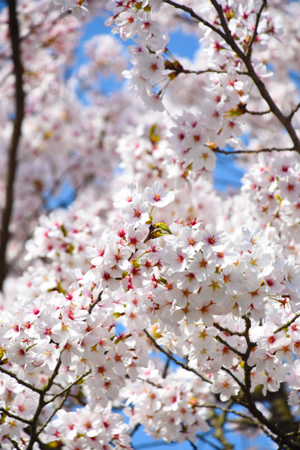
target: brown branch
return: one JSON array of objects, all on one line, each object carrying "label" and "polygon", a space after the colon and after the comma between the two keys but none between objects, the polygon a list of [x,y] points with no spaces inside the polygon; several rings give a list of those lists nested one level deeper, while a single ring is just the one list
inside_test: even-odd
[{"label": "brown branch", "polygon": [[169,356],[167,360],[166,360],[164,368],[162,374],[162,378],[164,378],[165,379],[167,375],[168,370],[170,361],[170,360]]},{"label": "brown branch", "polygon": [[171,354],[166,351],[160,346],[157,343],[153,337],[148,333],[146,329],[143,330],[147,336],[151,341],[156,348],[158,350],[163,353],[174,362],[181,367],[188,371],[192,372],[199,377],[203,381],[212,384],[212,382],[194,369],[190,367],[186,364],[182,363],[174,358]]},{"label": "brown branch", "polygon": [[279,444],[283,448],[291,450],[294,449],[299,449],[300,445],[289,438],[287,438],[285,434],[277,423],[272,421],[268,419],[257,409],[253,396],[251,392],[251,373],[252,367],[248,363],[248,359],[253,348],[254,344],[250,341],[249,332],[251,325],[251,321],[249,317],[243,316],[245,322],[246,328],[244,333],[247,343],[248,347],[244,359],[244,372],[245,398],[247,401],[247,407],[249,411],[257,420],[268,428],[276,437],[273,437],[273,440]]},{"label": "brown branch", "polygon": [[197,446],[190,440],[189,439],[187,440],[193,449],[193,450],[197,450]]},{"label": "brown branch", "polygon": [[288,133],[294,145],[292,149],[300,153],[300,141],[294,128],[291,122],[291,115],[286,117],[278,107],[261,79],[254,70],[251,59],[251,53],[246,55],[236,42],[236,41],[232,35],[230,30],[221,5],[215,0],[211,0],[212,3],[219,17],[223,31],[213,25],[194,12],[193,9],[177,3],[172,0],[162,0],[166,3],[191,15],[195,19],[222,37],[229,46],[236,54],[239,57],[246,67],[247,73],[251,78],[259,91],[262,97],[267,103],[271,111],[284,127]]},{"label": "brown branch", "polygon": [[226,154],[224,155],[244,154],[252,154],[261,153],[274,152],[293,151],[297,151],[294,147],[290,148],[274,148],[276,147],[270,148],[265,148],[257,150],[246,150],[248,149],[242,150],[235,150],[229,151],[223,150],[218,147],[213,147],[212,149],[215,153]]},{"label": "brown branch", "polygon": [[288,327],[299,317],[300,317],[300,313],[297,314],[289,321],[275,330],[274,333],[275,334],[283,330]]},{"label": "brown branch", "polygon": [[2,290],[7,270],[6,255],[8,242],[10,237],[9,232],[9,227],[11,219],[14,201],[14,188],[17,166],[17,156],[21,133],[22,123],[24,118],[25,94],[23,88],[23,68],[21,60],[20,35],[16,7],[16,0],[8,0],[9,22],[9,28],[12,50],[12,59],[14,68],[15,82],[15,115],[12,135],[8,150],[8,160],[6,186],[5,205],[2,214],[2,219],[0,235],[0,290]]},{"label": "brown branch", "polygon": [[15,379],[19,384],[24,386],[33,391],[39,393],[37,394],[41,394],[42,390],[35,387],[19,378],[13,373],[7,370],[0,366],[0,372],[1,372]]},{"label": "brown branch", "polygon": [[252,422],[257,426],[262,426],[256,419],[250,416],[248,415],[250,414],[245,414],[235,410],[227,407],[223,407],[216,405],[212,404],[208,404],[204,403],[205,404],[196,404],[195,407],[212,409],[216,409],[221,411],[224,412],[234,414],[239,417],[246,419]]},{"label": "brown branch", "polygon": [[242,61],[245,65],[247,69],[249,75],[258,89],[262,97],[267,103],[275,117],[279,120],[284,127],[288,133],[294,145],[294,150],[300,153],[300,141],[294,128],[289,117],[285,116],[282,112],[278,107],[261,79],[257,74],[254,69],[251,59],[251,55],[246,55],[237,44],[234,38],[231,34],[230,30],[221,5],[215,0],[210,0],[216,10],[220,19],[222,27],[224,31],[223,35],[226,42]]},{"label": "brown branch", "polygon": [[192,8],[182,5],[177,3],[172,0],[163,0],[163,2],[172,6],[177,9],[179,9],[185,12],[186,12],[192,17],[221,36],[224,40],[226,38],[225,34],[219,29],[210,23],[194,12]]},{"label": "brown branch", "polygon": [[295,114],[300,108],[300,101],[292,110],[290,114],[288,115],[288,119],[291,120],[292,120],[292,119]]},{"label": "brown branch", "polygon": [[137,423],[133,428],[128,434],[128,435],[132,437],[139,428],[140,428],[141,424],[139,423]]},{"label": "brown branch", "polygon": [[96,305],[97,304],[101,301],[103,290],[98,294],[98,295],[97,299],[92,303],[90,305],[88,310],[89,314],[91,314],[93,309]]},{"label": "brown branch", "polygon": [[61,364],[61,353],[52,374],[48,379],[48,383],[45,385],[40,394],[39,402],[33,418],[30,425],[30,440],[26,450],[33,450],[34,445],[38,438],[38,432],[37,430],[38,420],[43,409],[46,403],[45,400],[45,396],[52,386],[57,375],[58,375]]},{"label": "brown branch", "polygon": [[13,444],[13,445],[15,449],[20,450],[21,450],[21,449],[16,441],[11,438],[8,436],[5,437]]},{"label": "brown branch", "polygon": [[18,416],[8,411],[1,407],[0,406],[0,411],[11,418],[15,419],[16,420],[20,421],[28,425],[31,425],[32,422],[31,421]]},{"label": "brown branch", "polygon": [[258,28],[260,19],[263,11],[267,4],[267,0],[262,0],[262,3],[260,8],[257,14],[253,33],[251,39],[246,56],[248,57],[246,58],[251,58],[252,55],[253,45],[257,36],[258,32]]},{"label": "brown branch", "polygon": [[231,371],[227,368],[223,366],[222,365],[221,370],[222,370],[229,374],[240,387],[243,392],[247,391],[246,390],[245,386]]},{"label": "brown branch", "polygon": [[52,413],[45,422],[39,429],[36,434],[36,437],[38,437],[41,432],[45,429],[48,424],[59,410],[61,409],[67,399],[68,395],[68,391],[66,391],[62,400],[58,406],[56,407]]},{"label": "brown branch", "polygon": [[[54,401],[56,398],[69,392],[71,388],[77,384],[92,372],[89,370],[83,374],[79,377],[73,382],[68,386],[61,391],[55,394],[54,394],[52,398],[46,401],[45,400],[45,405],[46,405]],[[50,393],[46,395],[51,395]]]},{"label": "brown branch", "polygon": [[235,331],[235,332],[232,331],[227,328],[222,327],[221,325],[216,322],[214,322],[213,326],[218,329],[218,330],[222,332],[227,333],[232,336],[244,336],[244,333]]},{"label": "brown branch", "polygon": [[244,357],[244,353],[243,353],[239,351],[233,347],[218,335],[216,335],[215,338],[218,341],[223,345],[227,347],[230,350],[237,355],[242,358]]},{"label": "brown branch", "polygon": [[247,414],[242,413],[231,408],[218,406],[217,405],[204,403],[205,404],[194,405],[196,406],[202,408],[200,407],[206,408],[217,409],[224,412],[234,414],[239,417],[248,421],[252,426],[256,426],[261,429],[264,433],[272,439],[274,440],[274,435],[263,425],[254,417],[250,416]]},{"label": "brown branch", "polygon": [[246,107],[244,110],[244,114],[245,113],[252,115],[259,115],[259,116],[268,114],[272,112],[270,109],[266,111],[249,111]]}]

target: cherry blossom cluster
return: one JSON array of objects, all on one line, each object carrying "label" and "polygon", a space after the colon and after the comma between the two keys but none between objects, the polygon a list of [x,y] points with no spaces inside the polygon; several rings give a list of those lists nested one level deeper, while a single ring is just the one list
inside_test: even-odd
[{"label": "cherry blossom cluster", "polygon": [[246,196],[249,207],[250,214],[255,216],[260,226],[267,227],[268,232],[274,240],[278,240],[286,249],[286,254],[293,252],[296,256],[299,249],[299,219],[300,197],[299,176],[300,164],[299,154],[295,152],[267,156],[260,155],[257,163],[253,165],[249,171],[244,177],[242,191]]},{"label": "cherry blossom cluster", "polygon": [[[299,5],[275,0],[269,5],[259,0],[189,0],[188,5],[158,0],[109,1],[106,6],[113,14],[106,22],[122,39],[135,41],[128,47],[132,68],[127,70],[127,59],[117,37],[97,36],[85,45],[89,62],[76,72],[70,68],[82,24],[107,2],[62,0],[22,1],[18,3],[25,109],[19,146],[13,215],[9,225],[10,247],[4,258],[8,275],[0,299],[0,447],[33,450],[56,447],[68,449],[131,449],[131,438],[140,423],[154,439],[196,442],[198,435],[213,429],[220,413],[238,415],[273,438],[282,449],[295,449],[291,434],[273,423],[257,398],[259,390],[269,402],[269,393],[283,395],[293,417],[300,412],[300,358],[299,173],[299,111],[297,84],[291,80],[290,69],[297,69],[299,58]],[[2,127],[0,199],[2,216],[7,199],[4,194],[8,159],[7,151],[13,130],[14,75],[8,26],[8,14],[5,7],[1,12],[0,85],[0,119]],[[237,151],[265,152],[240,159],[246,171],[240,193],[220,194],[213,187],[212,173],[217,163],[217,152],[227,152],[227,144]],[[170,55],[168,33],[181,25],[200,40],[193,60]],[[122,89],[107,97],[101,90],[101,76],[122,74],[143,103]],[[52,211],[51,201],[67,184],[75,200],[71,208]],[[123,413],[129,416],[129,425],[124,424]],[[163,353],[167,361],[156,358]]]},{"label": "cherry blossom cluster", "polygon": [[123,421],[121,416],[112,412],[111,404],[104,408],[100,408],[92,410],[88,406],[82,407],[73,412],[68,412],[60,409],[57,414],[57,418],[50,423],[45,429],[45,443],[59,441],[63,438],[66,449],[99,449],[109,450],[113,448],[124,449],[131,449],[130,441],[130,437],[127,433],[129,427]]},{"label": "cherry blossom cluster", "polygon": [[113,0],[107,3],[107,9],[112,11],[113,15],[107,21],[107,25],[114,25],[111,32],[118,33],[124,40],[131,39],[135,39],[137,45],[128,47],[133,67],[130,71],[125,73],[125,77],[130,79],[130,85],[143,99],[147,105],[157,110],[163,110],[160,97],[162,86],[159,90],[154,88],[161,84],[166,85],[169,80],[168,75],[165,71],[165,67],[163,55],[169,39],[166,33],[163,33],[158,23],[151,18],[151,10],[158,11],[162,3],[160,0],[148,1],[142,3],[134,0],[129,2],[117,2]]},{"label": "cherry blossom cluster", "polygon": [[191,374],[188,380],[184,370],[180,369],[167,375],[164,379],[159,370],[155,368],[154,363],[150,361],[149,367],[138,369],[138,379],[134,382],[130,381],[121,391],[121,396],[126,399],[127,407],[123,410],[130,418],[129,426],[133,427],[140,422],[143,425],[148,433],[155,439],[162,439],[167,442],[177,441],[181,442],[185,440],[196,442],[196,436],[199,431],[208,431],[209,427],[206,421],[210,416],[209,410],[200,404],[210,403],[214,401],[213,395],[209,393],[209,385],[198,379],[196,375]]},{"label": "cherry blossom cluster", "polygon": [[[65,291],[58,283],[53,290],[40,286],[41,295],[34,297],[20,294],[16,302],[3,311],[1,322],[1,368],[4,390],[12,392],[2,402],[3,440],[18,439],[18,433],[35,419],[36,411],[41,411],[48,425],[40,429],[47,442],[66,438],[67,449],[82,442],[83,448],[90,448],[91,440],[106,445],[92,423],[101,421],[109,401],[118,399],[121,390],[126,399],[129,388],[135,392],[128,397],[128,404],[134,404],[133,422],[145,423],[150,411],[153,416],[145,430],[170,442],[172,432],[179,439],[195,440],[197,429],[208,430],[208,412],[197,403],[212,393],[219,394],[222,402],[238,394],[244,377],[243,362],[250,363],[252,380],[251,390],[262,384],[265,392],[278,390],[281,382],[292,380],[291,388],[295,388],[293,373],[298,369],[297,358],[299,344],[297,310],[299,302],[300,269],[291,258],[286,259],[279,244],[271,245],[259,229],[253,232],[243,228],[243,239],[234,245],[229,242],[224,232],[215,230],[212,225],[154,222],[156,208],[163,210],[175,197],[172,192],[165,192],[163,184],[157,181],[140,194],[136,185],[128,185],[116,204],[121,210],[121,218],[115,221],[112,230],[101,227],[98,219],[91,220],[90,232],[79,229],[80,217],[74,222],[72,215],[56,222],[53,231],[45,231],[52,222],[45,219],[35,238],[51,243],[52,249],[41,250],[47,268],[52,256],[54,265],[60,253],[80,255],[80,247],[75,240],[87,240],[86,253],[90,266],[83,270],[81,255],[77,261],[73,255],[74,281]],[[145,327],[155,335],[158,344],[181,357],[188,357],[190,367],[200,379],[192,389],[184,380],[181,393],[176,393],[183,372],[162,379],[156,370],[145,369],[152,345],[144,331]],[[92,409],[90,431],[83,440],[81,428],[87,415],[84,409],[62,414],[54,420],[54,411],[61,409],[57,403],[65,392],[75,395],[79,388]],[[68,272],[69,263],[60,257],[61,271]],[[18,417],[18,432],[8,424]],[[151,401],[147,410],[140,389]],[[121,438],[113,428],[108,440]],[[70,430],[63,424],[71,420],[75,427]],[[156,403],[151,393],[156,385],[155,392],[158,397]],[[120,333],[116,328],[118,323],[125,329]],[[27,246],[33,255],[33,243]],[[174,395],[178,400],[169,404]],[[296,400],[291,394],[291,405]],[[145,392],[142,385],[149,384]],[[251,352],[245,357],[250,346]]]},{"label": "cherry blossom cluster", "polygon": [[[15,197],[13,215],[10,227],[13,238],[10,242],[8,259],[19,273],[25,267],[20,256],[23,252],[24,242],[31,234],[42,210],[52,210],[51,198],[58,197],[67,184],[72,194],[65,200],[67,205],[77,195],[94,182],[99,190],[99,180],[109,182],[118,164],[119,158],[115,150],[117,141],[130,120],[130,115],[124,113],[133,102],[125,92],[109,99],[100,92],[90,101],[93,94],[89,91],[81,95],[89,96],[89,104],[84,106],[77,95],[82,93],[83,87],[80,78],[84,71],[92,78],[101,59],[106,68],[112,63],[108,61],[107,51],[101,54],[99,48],[104,47],[104,42],[109,42],[111,47],[117,48],[113,37],[100,38],[87,46],[91,60],[86,69],[82,68],[78,76],[66,76],[66,68],[74,63],[74,50],[77,44],[82,24],[76,18],[53,7],[52,0],[44,0],[40,2],[18,1],[18,12],[24,68],[25,113],[22,134],[18,150],[19,155],[18,176],[15,183]],[[2,162],[1,167],[0,199],[1,209],[4,209],[7,154],[12,128],[11,118],[14,114],[12,98],[14,94],[14,79],[11,63],[0,65],[0,94],[2,99],[0,113],[3,135],[0,153]],[[7,7],[1,10],[1,58],[8,61],[11,53],[9,40]],[[118,60],[111,70],[126,68],[126,58],[121,55],[122,51],[119,47],[114,56],[118,55]],[[109,190],[103,189],[104,209],[111,206],[111,200],[107,201]]]}]

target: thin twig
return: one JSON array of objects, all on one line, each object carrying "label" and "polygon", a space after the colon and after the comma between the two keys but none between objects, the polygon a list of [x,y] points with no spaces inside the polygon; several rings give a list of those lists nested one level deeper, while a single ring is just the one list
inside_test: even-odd
[{"label": "thin twig", "polygon": [[290,148],[274,148],[276,147],[270,148],[266,148],[255,150],[246,150],[248,149],[242,150],[235,150],[229,151],[223,150],[218,147],[214,147],[213,150],[215,153],[226,154],[224,155],[244,154],[256,154],[260,153],[273,152],[296,151],[294,147]]},{"label": "thin twig", "polygon": [[11,418],[15,419],[16,420],[20,421],[28,425],[31,425],[33,421],[25,419],[14,414],[9,411],[5,410],[4,408],[0,407],[0,411]]},{"label": "thin twig", "polygon": [[250,43],[248,47],[247,54],[245,55],[249,58],[251,58],[253,47],[253,45],[257,36],[258,32],[258,28],[261,16],[263,11],[267,4],[267,0],[262,0],[262,3],[260,8],[257,14],[256,19],[256,20],[253,32]]},{"label": "thin twig", "polygon": [[13,445],[15,449],[20,450],[21,450],[21,449],[16,441],[8,436],[5,437],[13,444]]},{"label": "thin twig", "polygon": [[1,366],[0,367],[0,372],[1,372],[15,379],[18,383],[39,394],[41,394],[42,390],[37,388],[34,386],[24,381],[19,378],[13,373],[5,369]]},{"label": "thin twig", "polygon": [[139,423],[137,423],[133,428],[128,434],[128,435],[132,437],[139,428],[140,428],[141,424]]},{"label": "thin twig", "polygon": [[292,119],[295,114],[300,108],[300,101],[292,110],[290,114],[288,115],[288,119],[291,120],[292,120]]},{"label": "thin twig", "polygon": [[251,115],[259,115],[259,116],[268,114],[272,112],[270,109],[266,111],[251,111],[246,108],[244,109],[244,113],[247,113]]},{"label": "thin twig", "polygon": [[289,321],[275,330],[274,333],[275,334],[283,330],[288,327],[299,317],[300,317],[300,313],[297,314]]},{"label": "thin twig", "polygon": [[186,370],[192,372],[200,378],[202,379],[202,381],[212,384],[211,380],[210,380],[206,378],[201,374],[194,369],[190,367],[186,364],[182,363],[174,358],[171,354],[164,350],[162,347],[158,345],[154,338],[148,333],[146,329],[143,330],[147,336],[158,350],[163,353],[174,362]]},{"label": "thin twig", "polygon": [[[66,393],[74,386],[80,382],[82,380],[88,375],[91,373],[91,370],[89,370],[79,377],[73,382],[68,386],[61,391],[57,393],[50,399],[45,402],[45,406],[46,405],[52,402],[58,397],[65,394]],[[46,394],[49,395],[50,395],[50,393]]]},{"label": "thin twig", "polygon": [[101,301],[103,291],[101,291],[98,295],[97,299],[91,304],[90,305],[88,310],[89,314],[91,314],[93,309],[96,305],[97,304]]},{"label": "thin twig", "polygon": [[39,429],[36,434],[36,437],[40,436],[39,435],[45,428],[55,415],[62,407],[67,399],[68,397],[68,392],[65,392],[65,394],[61,402],[54,410],[47,420],[45,422]]},{"label": "thin twig", "polygon": [[172,0],[163,0],[163,2],[172,6],[177,9],[179,9],[185,12],[186,12],[192,17],[221,36],[224,40],[226,38],[225,34],[219,29],[210,23],[194,12],[192,8],[177,3]]},{"label": "thin twig", "polygon": [[162,378],[166,378],[169,366],[170,360],[170,358],[168,357],[165,364],[162,375]]},{"label": "thin twig", "polygon": [[238,384],[242,390],[243,391],[247,390],[246,389],[245,386],[231,371],[227,368],[223,366],[222,365],[221,369],[230,375],[236,382]]},{"label": "thin twig", "polygon": [[226,347],[237,355],[242,358],[244,357],[244,353],[241,352],[236,349],[229,344],[223,339],[218,335],[216,335],[215,338],[217,340]]},{"label": "thin twig", "polygon": [[218,329],[218,330],[222,332],[227,333],[232,336],[244,336],[244,334],[240,332],[235,331],[235,332],[232,331],[227,328],[222,327],[221,325],[216,322],[214,322],[213,326]]},{"label": "thin twig", "polygon": [[189,443],[193,449],[193,450],[197,450],[197,446],[190,440],[188,440]]}]

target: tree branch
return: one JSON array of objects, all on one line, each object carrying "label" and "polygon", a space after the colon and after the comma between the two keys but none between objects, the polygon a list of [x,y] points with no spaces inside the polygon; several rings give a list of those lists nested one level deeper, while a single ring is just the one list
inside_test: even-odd
[{"label": "tree branch", "polygon": [[21,450],[21,449],[16,441],[7,436],[7,438],[13,445],[15,449],[20,450]]},{"label": "tree branch", "polygon": [[[91,370],[89,370],[83,374],[79,377],[73,382],[68,386],[61,391],[55,394],[51,399],[46,401],[45,404],[46,405],[54,401],[56,398],[69,392],[70,389],[77,384],[82,380],[88,375],[91,373]],[[46,394],[49,395],[51,394]]]},{"label": "tree branch", "polygon": [[132,437],[139,428],[140,428],[141,424],[139,423],[137,423],[133,428],[128,434],[128,435]]},{"label": "tree branch", "polygon": [[297,151],[294,147],[290,148],[274,148],[276,147],[270,148],[265,148],[257,150],[246,150],[248,149],[242,150],[235,150],[229,151],[223,150],[218,147],[213,147],[212,149],[215,153],[226,154],[224,155],[244,154],[254,154],[272,152],[295,151]]},{"label": "tree branch", "polygon": [[62,400],[58,406],[56,407],[52,413],[45,422],[39,429],[36,434],[36,437],[38,437],[41,432],[45,429],[48,424],[59,410],[61,409],[67,399],[68,395],[68,391],[66,391]]},{"label": "tree branch", "polygon": [[214,322],[213,326],[218,329],[218,330],[222,332],[227,333],[232,336],[244,336],[244,333],[235,331],[235,332],[232,331],[227,328],[222,327],[221,325],[216,322]]},{"label": "tree branch", "polygon": [[295,114],[300,108],[300,101],[292,110],[290,114],[288,115],[288,119],[291,120],[292,120],[292,119]]},{"label": "tree branch", "polygon": [[91,304],[90,305],[88,310],[89,314],[91,314],[93,309],[96,305],[97,304],[101,301],[103,291],[101,291],[98,295],[97,299]]},{"label": "tree branch", "polygon": [[0,411],[4,413],[5,415],[9,416],[9,417],[22,422],[28,425],[31,425],[32,422],[31,421],[20,417],[8,411],[1,407],[0,406]]},{"label": "tree branch", "polygon": [[299,313],[295,315],[292,319],[275,330],[274,333],[275,334],[283,330],[288,327],[299,317],[300,317],[300,313]]},{"label": "tree branch", "polygon": [[245,54],[237,44],[234,38],[231,34],[228,24],[223,12],[222,6],[215,0],[210,0],[216,10],[220,19],[222,27],[224,31],[223,35],[226,42],[242,61],[245,65],[247,69],[249,75],[258,89],[262,97],[267,103],[275,117],[279,120],[284,127],[288,133],[294,145],[293,149],[299,153],[300,151],[300,141],[290,119],[283,114],[274,101],[271,96],[265,85],[261,79],[254,70],[251,59],[251,53],[249,56]]},{"label": "tree branch", "polygon": [[194,12],[192,8],[182,5],[177,3],[172,0],[163,0],[163,2],[172,6],[177,9],[179,9],[185,12],[186,12],[192,17],[221,36],[224,40],[226,36],[220,29],[219,29],[210,23]]},{"label": "tree branch", "polygon": [[257,36],[258,32],[258,28],[260,19],[263,11],[267,4],[267,0],[262,0],[262,3],[260,8],[257,14],[256,19],[256,20],[253,32],[251,39],[246,56],[248,57],[246,58],[251,58],[252,55],[253,45]]},{"label": "tree branch", "polygon": [[14,201],[14,188],[17,166],[17,156],[19,144],[21,136],[21,130],[25,112],[25,94],[23,88],[23,68],[21,60],[20,35],[16,7],[16,0],[8,0],[9,22],[9,28],[12,50],[12,57],[15,79],[15,115],[11,139],[8,150],[8,160],[6,186],[5,199],[5,205],[2,214],[2,219],[0,235],[0,290],[3,290],[3,283],[6,275],[7,269],[6,255],[9,238],[9,229],[12,213]]},{"label": "tree branch", "polygon": [[[251,78],[259,91],[262,97],[267,103],[271,111],[284,127],[288,133],[294,145],[292,149],[300,153],[300,141],[294,128],[291,122],[291,113],[289,116],[285,116],[275,103],[265,85],[254,69],[251,59],[251,52],[246,55],[240,47],[239,47],[231,33],[221,5],[215,0],[211,0],[212,3],[219,17],[223,31],[213,25],[194,12],[193,9],[177,3],[172,0],[162,0],[166,3],[191,15],[195,19],[222,37],[229,46],[243,62],[247,69],[247,73]],[[262,10],[257,17],[257,28],[258,24]],[[254,36],[253,42],[255,39],[255,32],[252,37]]]},{"label": "tree branch", "polygon": [[153,337],[148,333],[146,329],[143,330],[147,336],[158,350],[163,353],[174,362],[186,370],[192,372],[196,375],[202,379],[202,381],[212,384],[212,382],[194,369],[190,367],[186,364],[182,363],[174,358],[171,354],[166,351],[160,346],[157,343]]},{"label": "tree branch", "polygon": [[233,347],[228,343],[221,337],[218,335],[216,335],[215,338],[218,341],[223,345],[227,347],[230,350],[237,355],[242,358],[244,357],[244,353],[243,353],[239,351]]},{"label": "tree branch", "polygon": [[270,109],[266,111],[249,111],[246,107],[244,110],[244,114],[245,113],[252,115],[259,115],[259,116],[268,114],[272,112]]},{"label": "tree branch", "polygon": [[15,379],[18,383],[39,394],[41,394],[42,390],[37,388],[26,382],[17,377],[15,374],[7,370],[0,366],[0,372],[1,372]]}]

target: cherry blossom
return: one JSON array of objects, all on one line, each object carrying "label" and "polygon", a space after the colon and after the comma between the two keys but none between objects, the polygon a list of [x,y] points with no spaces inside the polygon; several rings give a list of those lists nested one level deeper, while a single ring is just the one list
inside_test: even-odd
[{"label": "cherry blossom", "polygon": [[[208,440],[213,432],[215,446],[230,447],[227,422],[237,432],[245,433],[245,428],[264,434],[284,450],[297,448],[299,401],[300,312],[299,143],[299,94],[294,75],[299,69],[299,5],[295,2],[233,0],[191,0],[186,4],[162,0],[127,1],[19,0],[17,7],[13,0],[1,10],[0,120],[2,128],[0,194],[1,218],[0,267],[0,446],[6,449],[36,449],[56,446],[65,449],[133,449],[135,433],[140,424],[153,439],[197,445],[198,439]],[[110,15],[106,22],[114,35],[97,35],[85,44],[87,62],[78,69],[72,68],[82,26],[105,8]],[[214,188],[213,171],[230,152],[244,170],[241,189],[219,192]],[[192,59],[171,54],[172,32],[179,29],[193,35],[199,44]],[[112,94],[106,95],[102,79],[108,75],[127,80]],[[282,400],[289,415],[282,418],[274,405],[274,398]],[[121,40],[128,42],[127,55]]]}]

